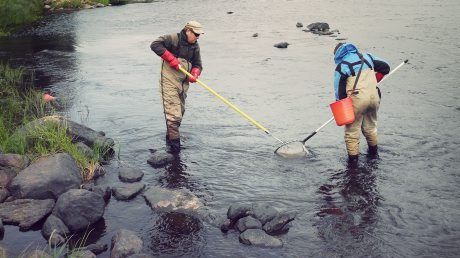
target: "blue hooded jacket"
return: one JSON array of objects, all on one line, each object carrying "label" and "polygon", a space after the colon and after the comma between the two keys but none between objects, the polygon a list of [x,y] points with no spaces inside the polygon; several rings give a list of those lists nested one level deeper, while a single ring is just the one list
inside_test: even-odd
[{"label": "blue hooded jacket", "polygon": [[[342,99],[346,97],[346,82],[348,77],[352,76],[356,76],[360,68],[361,64],[361,60],[358,54],[358,50],[355,45],[349,43],[345,43],[338,48],[334,56],[334,61],[337,66],[335,70],[334,79],[334,87],[336,100]],[[389,65],[386,62],[379,58],[367,53],[363,55],[364,62],[362,70],[372,69],[376,72],[381,73],[385,75],[389,73],[390,69]]]}]

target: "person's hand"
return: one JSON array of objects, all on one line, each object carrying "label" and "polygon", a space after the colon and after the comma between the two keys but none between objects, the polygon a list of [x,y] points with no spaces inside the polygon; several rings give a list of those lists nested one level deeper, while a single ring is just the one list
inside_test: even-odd
[{"label": "person's hand", "polygon": [[376,72],[375,77],[376,75],[377,82],[379,82],[383,79],[384,75],[382,73]]},{"label": "person's hand", "polygon": [[179,70],[179,67],[180,63],[178,59],[170,52],[167,49],[161,57],[164,60],[168,62],[170,67],[176,70]]},{"label": "person's hand", "polygon": [[195,67],[193,69],[192,67],[191,73],[192,77],[189,77],[189,82],[194,83],[195,83],[201,73],[200,69]]}]

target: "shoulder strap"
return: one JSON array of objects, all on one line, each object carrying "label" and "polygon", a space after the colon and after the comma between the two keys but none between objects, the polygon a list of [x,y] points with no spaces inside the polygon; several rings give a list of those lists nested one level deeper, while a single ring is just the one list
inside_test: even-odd
[{"label": "shoulder strap", "polygon": [[359,79],[360,75],[361,74],[364,63],[364,59],[362,55],[359,52],[357,53],[361,60],[361,65],[355,81],[354,84],[352,91],[354,93],[355,90]]}]

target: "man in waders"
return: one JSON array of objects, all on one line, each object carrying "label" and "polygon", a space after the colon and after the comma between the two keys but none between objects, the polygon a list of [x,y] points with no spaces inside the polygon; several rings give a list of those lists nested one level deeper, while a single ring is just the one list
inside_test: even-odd
[{"label": "man in waders", "polygon": [[[166,137],[166,143],[172,152],[178,152],[180,149],[180,136],[179,129],[185,109],[185,101],[190,82],[195,83],[202,70],[202,65],[200,53],[200,48],[197,40],[204,32],[201,24],[195,21],[189,21],[179,33],[162,36],[151,43],[151,50],[163,59],[161,67],[160,84],[160,89],[165,117],[167,130]],[[179,66],[191,73],[195,77],[188,77],[179,70]]]},{"label": "man in waders", "polygon": [[[352,99],[355,118],[354,122],[345,126],[345,141],[348,154],[348,160],[350,165],[356,165],[358,160],[360,134],[361,130],[368,143],[368,155],[373,156],[377,156],[377,113],[380,102],[380,91],[376,84],[390,71],[389,65],[381,59],[371,54],[361,54],[353,44],[339,43],[334,50],[334,60],[336,65],[334,85],[336,101],[351,96]],[[353,90],[354,84],[360,69],[362,64],[362,70],[354,91]]]}]

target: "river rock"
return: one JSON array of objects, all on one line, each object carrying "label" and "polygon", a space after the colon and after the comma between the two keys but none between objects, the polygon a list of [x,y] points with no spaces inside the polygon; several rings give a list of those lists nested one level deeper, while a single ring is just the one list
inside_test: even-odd
[{"label": "river rock", "polygon": [[[5,231],[2,219],[0,217],[0,240],[3,239],[4,231]],[[2,257],[1,255],[0,257]]]},{"label": "river rock", "polygon": [[70,189],[75,189],[79,187],[82,181],[79,169],[74,159],[68,153],[59,153],[54,155],[40,158],[18,174],[12,181],[9,187],[10,194],[16,198],[47,199],[56,199],[63,193]]},{"label": "river rock", "polygon": [[10,195],[9,191],[5,188],[0,187],[0,203],[4,202]]},{"label": "river rock", "polygon": [[51,212],[56,202],[52,199],[41,200],[25,199],[20,199],[9,202],[0,203],[0,217],[4,223],[9,224],[19,224],[20,230],[27,230],[33,225],[37,222],[41,220]]},{"label": "river rock", "polygon": [[274,218],[278,215],[279,215],[279,211],[269,204],[254,204],[252,208],[250,215],[259,220],[262,224],[263,225]]},{"label": "river rock", "polygon": [[238,220],[238,221],[236,224],[236,228],[237,228],[239,232],[243,232],[247,230],[248,229],[261,229],[262,227],[262,226],[261,222],[254,218],[250,216],[246,216]]},{"label": "river rock", "polygon": [[47,123],[53,123],[67,128],[67,134],[72,137],[74,142],[82,142],[91,148],[98,147],[105,149],[111,149],[114,145],[113,139],[108,138],[96,131],[83,125],[77,123],[60,116],[54,115],[56,116],[47,116],[33,121],[27,124],[18,130],[17,129],[17,133],[23,134],[30,130],[35,130],[36,127],[40,127]]},{"label": "river rock", "polygon": [[118,200],[126,200],[130,199],[134,197],[145,188],[145,184],[143,183],[131,183],[129,184],[125,184],[116,186],[112,188],[112,193],[114,197]]},{"label": "river rock", "polygon": [[165,165],[169,163],[175,159],[174,155],[171,154],[165,151],[157,151],[152,154],[152,155],[147,161],[150,165],[156,168],[156,167],[160,167]]},{"label": "river rock", "polygon": [[303,24],[301,22],[297,22],[296,27],[299,28],[303,27]]},{"label": "river rock", "polygon": [[172,190],[156,187],[151,187],[143,195],[151,209],[162,212],[170,212],[172,211],[189,213],[190,212],[197,212],[203,205],[198,198],[193,193],[186,189]]},{"label": "river rock", "polygon": [[41,230],[42,235],[47,239],[52,235],[52,234],[54,230],[54,234],[57,234],[65,236],[69,234],[70,232],[68,228],[61,219],[53,215],[50,215],[46,220]]},{"label": "river rock", "polygon": [[1,168],[0,166],[0,187],[5,188],[9,185],[12,180],[16,177],[17,173],[18,172],[11,168]]},{"label": "river rock", "polygon": [[82,142],[79,142],[75,144],[76,148],[86,157],[89,158],[93,157],[94,154],[92,149],[88,146]]},{"label": "river rock", "polygon": [[22,155],[16,154],[0,154],[0,167],[4,167],[15,168],[19,171],[23,169],[29,165],[31,160],[27,157]]},{"label": "river rock", "polygon": [[98,255],[108,250],[108,246],[107,244],[99,243],[94,243],[96,244],[91,244],[83,248],[87,250],[88,250],[97,255]]},{"label": "river rock", "polygon": [[252,205],[248,204],[232,204],[229,208],[227,212],[227,218],[231,220],[233,222],[235,222],[241,218],[249,215],[251,210],[252,210]]},{"label": "river rock", "polygon": [[273,45],[275,46],[273,47],[282,48],[286,48],[289,46],[287,45],[291,45],[287,42],[281,42]]},{"label": "river rock", "polygon": [[320,22],[315,22],[315,23],[308,24],[306,28],[311,31],[326,31],[330,29],[330,28],[328,23]]},{"label": "river rock", "polygon": [[53,211],[53,215],[54,215],[61,219],[72,232],[84,229],[101,219],[104,213],[105,203],[102,197],[96,193],[81,189],[71,189],[60,196]]},{"label": "river rock", "polygon": [[122,230],[118,230],[112,238],[111,245],[111,253],[110,258],[124,258],[134,254],[140,253],[143,245],[143,241],[132,231],[124,229],[120,229]]},{"label": "river rock", "polygon": [[281,240],[271,236],[265,233],[263,230],[259,229],[249,229],[240,234],[239,239],[243,244],[256,246],[259,247],[264,247],[279,248],[283,246],[283,242]]},{"label": "river rock", "polygon": [[138,168],[134,167],[128,167],[122,166],[124,167],[120,167],[119,174],[119,179],[123,182],[129,182],[127,183],[137,182],[141,180],[144,174],[142,170]]},{"label": "river rock", "polygon": [[112,192],[111,188],[109,186],[103,185],[94,185],[94,183],[86,183],[81,186],[81,188],[95,193],[103,197],[104,200],[106,204],[107,204],[110,199]]},{"label": "river rock", "polygon": [[56,233],[54,233],[49,237],[48,242],[52,247],[56,247],[65,244],[66,242],[65,238],[61,235]]},{"label": "river rock", "polygon": [[284,213],[276,216],[271,220],[266,223],[263,227],[263,230],[267,233],[271,235],[285,232],[287,224],[295,219],[296,215],[295,213]]}]

